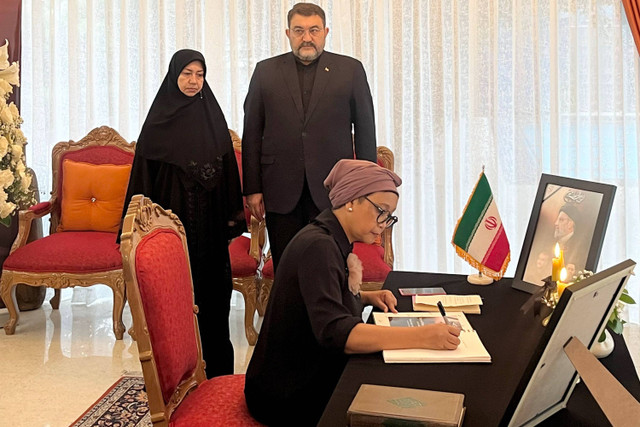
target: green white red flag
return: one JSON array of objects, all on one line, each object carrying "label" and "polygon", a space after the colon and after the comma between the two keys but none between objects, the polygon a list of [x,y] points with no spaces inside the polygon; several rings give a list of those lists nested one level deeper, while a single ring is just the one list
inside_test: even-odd
[{"label": "green white red flag", "polygon": [[510,261],[510,246],[489,184],[483,170],[454,231],[452,242],[458,255],[464,259],[472,266],[491,278],[498,280],[503,276]]}]

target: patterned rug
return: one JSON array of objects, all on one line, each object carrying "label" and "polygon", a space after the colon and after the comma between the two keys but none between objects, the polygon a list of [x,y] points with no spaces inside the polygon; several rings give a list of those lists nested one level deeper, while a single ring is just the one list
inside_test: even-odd
[{"label": "patterned rug", "polygon": [[142,377],[136,376],[124,376],[108,389],[106,393],[74,423],[70,426],[75,427],[111,426],[116,427],[151,427],[152,425],[148,408],[147,397],[144,387],[144,381]]}]

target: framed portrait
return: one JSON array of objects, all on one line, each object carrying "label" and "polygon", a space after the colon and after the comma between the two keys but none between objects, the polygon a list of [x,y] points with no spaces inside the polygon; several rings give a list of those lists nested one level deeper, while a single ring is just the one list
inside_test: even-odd
[{"label": "framed portrait", "polygon": [[613,203],[616,187],[612,185],[546,174],[542,174],[522,248],[512,286],[523,291],[534,293],[542,289],[544,279],[551,275],[556,243],[563,252],[564,265],[567,270],[567,281],[571,280],[574,274],[582,270],[595,271],[600,255],[605,234]]}]

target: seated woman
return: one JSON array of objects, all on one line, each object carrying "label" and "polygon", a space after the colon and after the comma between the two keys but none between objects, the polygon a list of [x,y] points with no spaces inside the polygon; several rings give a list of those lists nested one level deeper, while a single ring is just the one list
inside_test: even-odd
[{"label": "seated woman", "polygon": [[334,389],[346,363],[348,354],[377,352],[386,349],[421,348],[453,350],[459,345],[459,329],[451,325],[437,324],[408,328],[393,328],[362,323],[363,305],[372,305],[384,311],[396,311],[396,299],[389,290],[359,292],[362,269],[356,256],[350,253],[354,241],[371,243],[388,227],[398,221],[393,215],[398,203],[397,187],[402,180],[394,173],[371,162],[358,160],[340,160],[331,171],[324,183],[333,207],[322,212],[288,244],[282,256],[260,335],[246,374],[245,396],[250,411],[257,420],[269,425],[316,425]]}]

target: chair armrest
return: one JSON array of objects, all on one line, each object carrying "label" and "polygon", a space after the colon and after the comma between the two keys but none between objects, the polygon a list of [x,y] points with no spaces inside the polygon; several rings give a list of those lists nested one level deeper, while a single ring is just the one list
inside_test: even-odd
[{"label": "chair armrest", "polygon": [[261,259],[262,255],[262,248],[264,244],[265,236],[264,238],[265,230],[265,221],[259,221],[253,216],[251,216],[250,234],[251,232],[249,255],[251,256],[259,263]]},{"label": "chair armrest", "polygon": [[51,201],[47,201],[36,204],[25,210],[20,210],[18,215],[19,219],[18,233],[9,253],[12,253],[19,248],[25,245],[29,236],[32,222],[35,219],[40,218],[50,213],[53,208],[53,204]]},{"label": "chair armrest", "polygon": [[[32,212],[37,215],[39,215],[38,217],[43,216],[49,213],[50,213],[52,205],[51,201],[44,201],[46,202],[41,202],[34,205],[28,208],[27,210]],[[41,212],[46,212],[41,215],[40,216]]]}]

